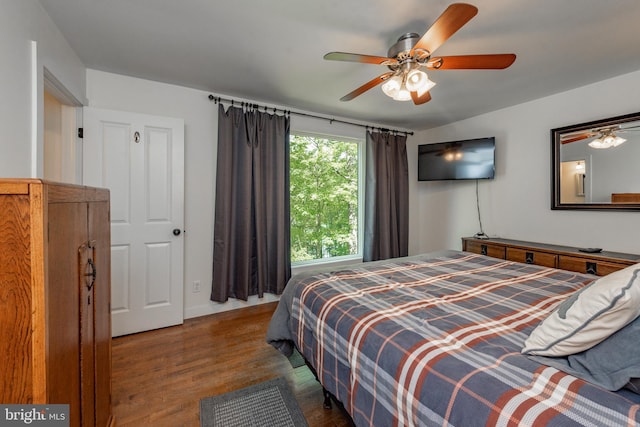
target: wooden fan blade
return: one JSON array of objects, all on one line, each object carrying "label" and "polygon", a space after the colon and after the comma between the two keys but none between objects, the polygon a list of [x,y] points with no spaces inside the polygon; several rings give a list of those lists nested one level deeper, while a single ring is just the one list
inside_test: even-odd
[{"label": "wooden fan blade", "polygon": [[378,65],[390,65],[397,64],[397,60],[393,58],[382,57],[378,56],[358,54],[353,53],[337,52],[330,52],[325,55],[323,59],[327,60],[344,61],[351,62],[366,63]]},{"label": "wooden fan blade", "polygon": [[570,136],[566,138],[561,138],[561,144],[564,144],[578,141],[586,139],[597,135],[591,132],[586,132],[588,133],[584,133]]},{"label": "wooden fan blade", "polygon": [[512,65],[516,58],[515,54],[483,54],[479,55],[450,56],[431,58],[427,64],[428,68],[441,70],[448,69],[504,69]]},{"label": "wooden fan blade", "polygon": [[411,92],[411,96],[413,101],[415,105],[420,105],[425,103],[431,100],[431,96],[429,91],[425,92],[422,96],[419,96],[417,92],[413,91],[415,92]]},{"label": "wooden fan blade", "polygon": [[344,101],[349,101],[353,99],[376,86],[382,83],[388,79],[393,76],[394,72],[387,72],[375,78],[356,89],[348,94],[344,96],[339,100]]},{"label": "wooden fan blade", "polygon": [[478,10],[475,6],[462,3],[456,3],[449,6],[440,16],[412,49],[411,54],[416,49],[422,49],[427,51],[430,55],[449,38],[477,14]]}]

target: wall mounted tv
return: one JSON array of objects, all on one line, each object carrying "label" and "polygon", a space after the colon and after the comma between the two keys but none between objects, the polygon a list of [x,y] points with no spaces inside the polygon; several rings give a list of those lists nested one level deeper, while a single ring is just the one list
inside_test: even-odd
[{"label": "wall mounted tv", "polygon": [[418,145],[418,181],[459,180],[493,179],[495,174],[495,137],[482,138]]}]

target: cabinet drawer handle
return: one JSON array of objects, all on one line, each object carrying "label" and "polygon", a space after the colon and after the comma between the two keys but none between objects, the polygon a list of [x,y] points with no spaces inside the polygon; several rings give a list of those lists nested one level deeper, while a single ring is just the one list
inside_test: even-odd
[{"label": "cabinet drawer handle", "polygon": [[481,254],[483,255],[487,255],[487,246],[485,245],[481,245]]},{"label": "cabinet drawer handle", "polygon": [[85,282],[88,289],[89,290],[91,290],[95,283],[97,272],[96,266],[91,258],[90,257],[87,261],[87,266],[92,270],[89,272],[84,274],[85,277],[89,277],[91,279]]},{"label": "cabinet drawer handle", "polygon": [[528,264],[533,264],[534,262],[534,254],[531,252],[526,252],[525,255],[525,263]]},{"label": "cabinet drawer handle", "polygon": [[593,262],[586,262],[586,273],[591,274],[597,275],[597,263]]}]

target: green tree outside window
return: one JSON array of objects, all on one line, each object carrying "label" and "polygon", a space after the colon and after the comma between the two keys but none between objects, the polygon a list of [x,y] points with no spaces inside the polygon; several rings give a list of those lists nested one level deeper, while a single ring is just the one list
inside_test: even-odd
[{"label": "green tree outside window", "polygon": [[358,143],[348,142],[310,136],[290,135],[290,192],[291,214],[291,262],[306,261],[346,255],[358,254]]}]

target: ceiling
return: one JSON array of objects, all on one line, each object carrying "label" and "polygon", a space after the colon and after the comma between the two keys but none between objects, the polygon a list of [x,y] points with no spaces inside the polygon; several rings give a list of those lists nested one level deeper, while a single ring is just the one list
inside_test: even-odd
[{"label": "ceiling", "polygon": [[413,32],[422,35],[451,2],[439,0],[231,0],[39,0],[85,65],[89,68],[199,89],[223,96],[248,99],[261,104],[404,129],[423,130],[585,85],[640,69],[640,3],[636,0],[546,0],[524,1],[502,0],[470,0],[479,10],[477,15],[436,50],[435,56],[498,53],[517,53],[516,62],[506,70],[432,70],[428,76],[438,84],[431,90],[432,100],[420,106],[391,100],[377,87],[349,102],[340,102],[341,97],[386,71],[385,66],[322,60],[325,52],[336,51],[386,56],[388,48],[404,33]]}]

